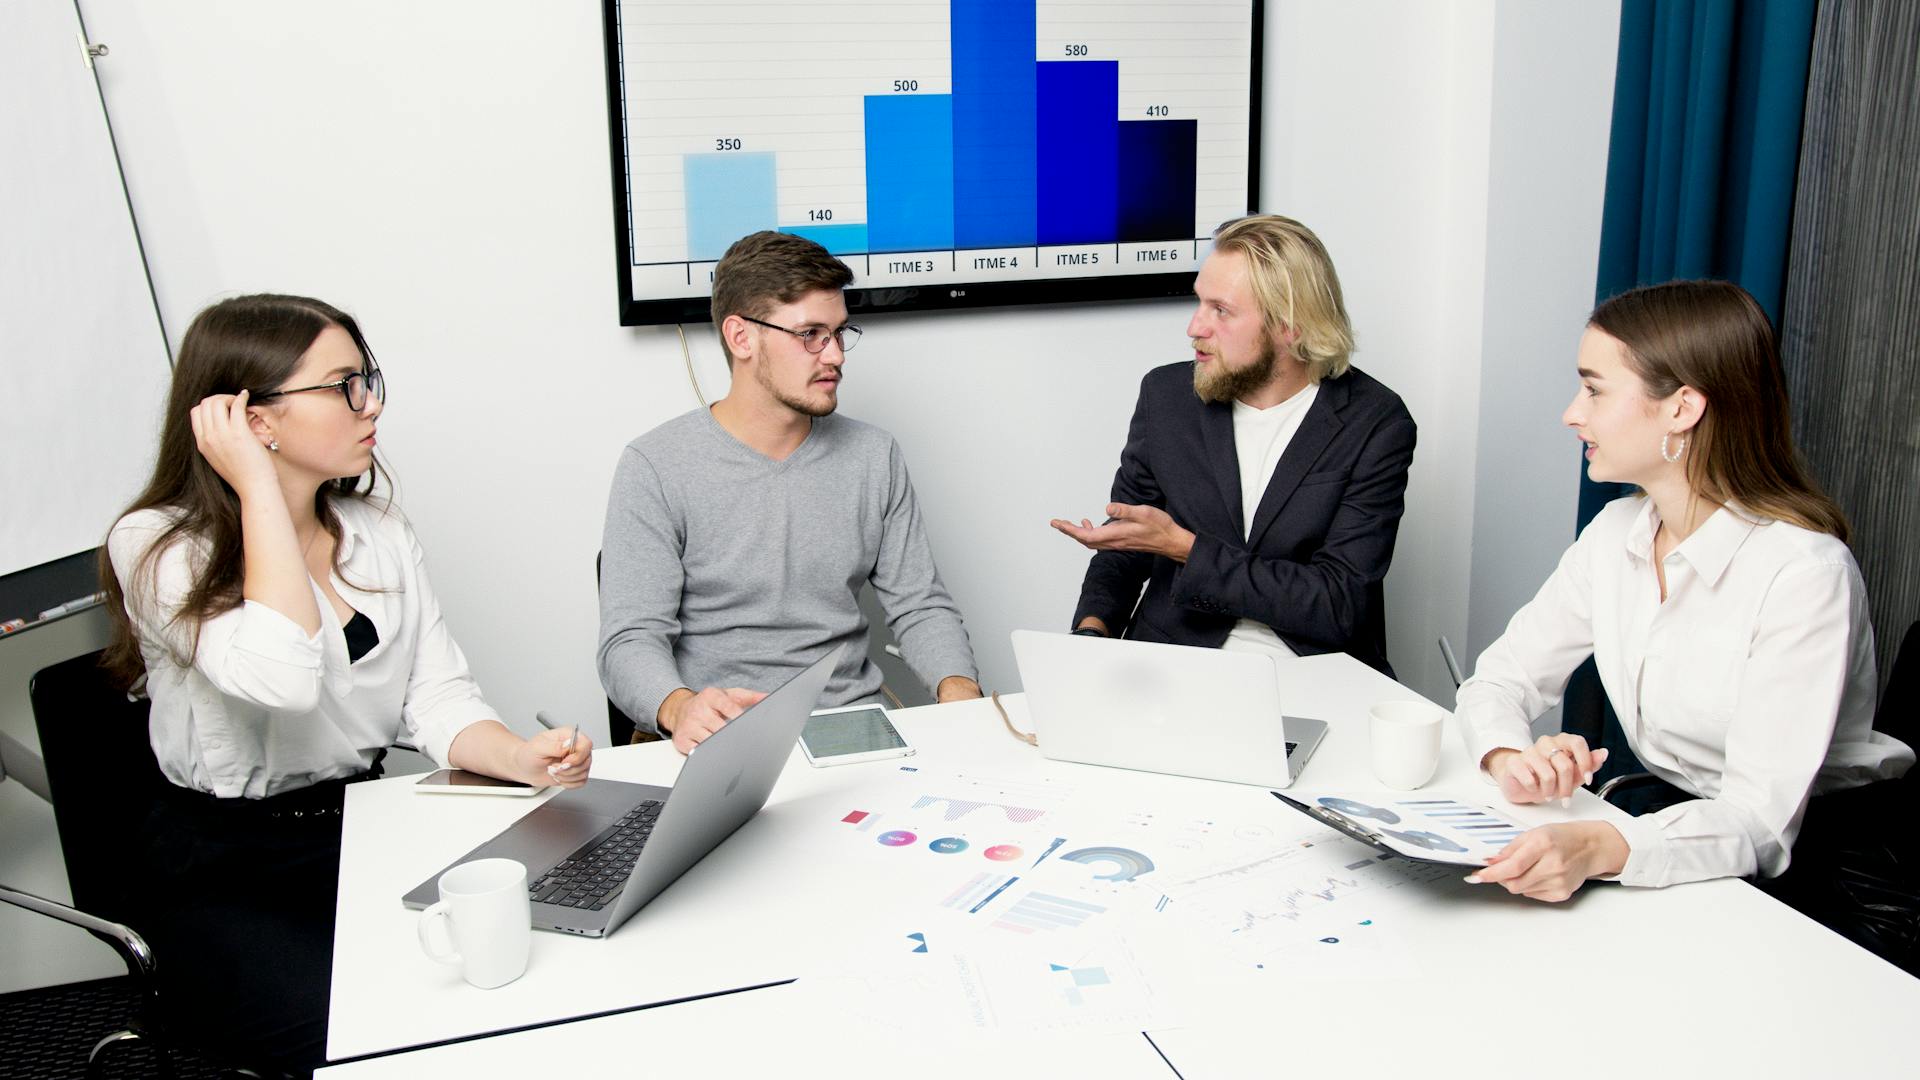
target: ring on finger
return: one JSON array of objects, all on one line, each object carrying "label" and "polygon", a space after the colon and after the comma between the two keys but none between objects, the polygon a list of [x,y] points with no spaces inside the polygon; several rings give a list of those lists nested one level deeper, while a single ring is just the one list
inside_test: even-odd
[{"label": "ring on finger", "polygon": [[1556,746],[1548,752],[1547,756],[1550,760],[1555,755],[1565,753],[1568,751],[1563,747]]}]

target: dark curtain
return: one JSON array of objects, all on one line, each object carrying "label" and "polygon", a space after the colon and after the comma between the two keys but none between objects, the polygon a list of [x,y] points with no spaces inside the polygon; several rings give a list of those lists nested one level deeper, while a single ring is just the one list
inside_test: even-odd
[{"label": "dark curtain", "polygon": [[1890,672],[1899,645],[1920,612],[1920,5],[1908,0],[1851,0],[1825,3],[1820,10],[1806,100],[1807,124],[1802,148],[1782,330],[1784,364],[1792,396],[1795,437],[1822,485],[1841,505],[1853,526],[1852,545],[1867,585],[1882,673]]},{"label": "dark curtain", "polygon": [[[1624,0],[1595,302],[1636,286],[1689,278],[1719,278],[1737,282],[1755,295],[1777,323],[1782,306],[1802,116],[1815,18],[1814,0]],[[1603,776],[1637,769],[1612,717],[1591,661],[1575,673],[1566,694],[1564,726],[1613,751]],[[1606,502],[1632,492],[1630,486],[1592,483],[1582,470],[1577,528],[1583,528]]]}]

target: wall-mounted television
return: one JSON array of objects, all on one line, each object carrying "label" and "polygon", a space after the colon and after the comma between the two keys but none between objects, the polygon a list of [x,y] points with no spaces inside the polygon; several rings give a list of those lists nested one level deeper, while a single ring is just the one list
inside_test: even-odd
[{"label": "wall-mounted television", "polygon": [[620,313],[625,326],[707,320],[712,267],[733,239],[766,228],[814,238],[853,268],[852,311],[939,309],[1185,295],[1215,225],[1249,211],[1257,200],[1263,4],[1258,0],[980,0],[802,3],[779,0],[603,0]]}]

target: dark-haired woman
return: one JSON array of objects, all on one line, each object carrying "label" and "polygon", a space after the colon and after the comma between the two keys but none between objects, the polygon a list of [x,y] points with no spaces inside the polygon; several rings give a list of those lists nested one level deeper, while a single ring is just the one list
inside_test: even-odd
[{"label": "dark-haired woman", "polygon": [[385,381],[352,317],[308,297],[260,295],[225,300],[196,316],[181,342],[153,480],[109,534],[103,577],[116,627],[107,665],[125,677],[146,673],[152,749],[171,787],[145,824],[142,925],[161,959],[162,999],[175,1026],[244,1060],[305,1070],[323,1059],[344,786],[378,776],[385,747],[402,737],[436,762],[539,785],[585,783],[592,751],[588,738],[551,730],[525,741],[502,725],[481,695],[435,601],[417,540],[403,515],[371,492]]},{"label": "dark-haired woman", "polygon": [[1502,851],[1474,877],[1544,901],[1565,899],[1592,877],[1651,887],[1734,875],[1776,880],[1762,887],[1871,947],[1911,943],[1911,913],[1873,912],[1833,890],[1836,874],[1911,876],[1889,849],[1879,862],[1859,862],[1858,838],[1884,849],[1878,814],[1899,805],[1902,776],[1915,761],[1911,748],[1871,728],[1877,683],[1866,597],[1841,512],[1809,479],[1790,437],[1784,382],[1772,328],[1756,302],[1737,286],[1718,282],[1680,282],[1630,291],[1601,305],[1591,316],[1578,353],[1580,388],[1563,418],[1582,441],[1593,479],[1635,484],[1645,495],[1610,503],[1585,529],[1535,598],[1519,611],[1459,692],[1457,713],[1470,751],[1511,802],[1566,799],[1606,757],[1572,734],[1529,738],[1529,722],[1556,702],[1571,671],[1591,654],[1635,756],[1667,786],[1663,807],[1626,822],[1575,822],[1534,829]]}]

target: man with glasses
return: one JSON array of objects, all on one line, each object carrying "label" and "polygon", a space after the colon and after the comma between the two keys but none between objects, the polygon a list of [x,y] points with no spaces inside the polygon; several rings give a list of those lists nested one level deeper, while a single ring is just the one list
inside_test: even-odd
[{"label": "man with glasses", "polygon": [[607,696],[642,729],[656,731],[685,753],[804,666],[842,644],[850,644],[823,696],[825,706],[876,698],[882,677],[866,655],[868,624],[857,603],[861,586],[871,582],[906,661],[943,701],[978,697],[977,671],[959,611],[938,576],[900,449],[887,432],[835,413],[844,364],[862,332],[850,324],[842,290],[853,281],[850,269],[809,239],[765,230],[733,243],[714,269],[711,311],[730,366],[728,396],[662,425],[628,444],[616,469],[604,530],[598,668]]}]

